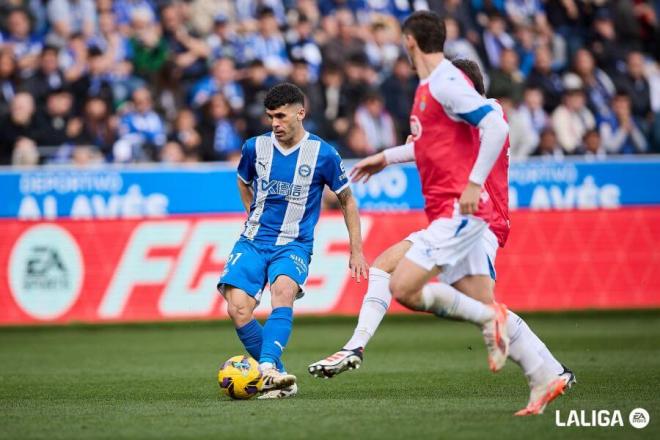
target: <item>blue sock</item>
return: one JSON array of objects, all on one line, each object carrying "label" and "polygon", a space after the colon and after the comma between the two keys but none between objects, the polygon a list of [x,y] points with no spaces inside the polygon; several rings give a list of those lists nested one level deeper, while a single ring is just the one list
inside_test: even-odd
[{"label": "blue sock", "polygon": [[292,330],[293,312],[292,307],[279,307],[272,310],[271,314],[264,326],[263,335],[263,339],[260,363],[267,362],[277,364],[282,354],[283,349],[287,344]]},{"label": "blue sock", "polygon": [[[255,319],[254,319],[247,324],[235,330],[239,338],[246,350],[253,358],[258,360],[260,358],[263,338],[263,328],[259,322]],[[284,372],[284,365],[279,360],[276,364],[276,366],[279,371]]]}]

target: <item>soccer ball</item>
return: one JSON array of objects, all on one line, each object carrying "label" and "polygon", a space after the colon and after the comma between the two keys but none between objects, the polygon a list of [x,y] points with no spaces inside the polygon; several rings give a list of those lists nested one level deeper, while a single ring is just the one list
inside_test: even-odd
[{"label": "soccer ball", "polygon": [[227,396],[233,399],[249,399],[261,391],[263,384],[262,375],[258,367],[258,362],[249,356],[239,355],[230,358],[222,365],[218,373],[218,381],[221,388]]}]

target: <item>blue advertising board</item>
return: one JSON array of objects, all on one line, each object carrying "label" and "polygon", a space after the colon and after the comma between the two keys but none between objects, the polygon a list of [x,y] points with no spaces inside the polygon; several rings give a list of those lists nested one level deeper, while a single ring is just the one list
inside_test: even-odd
[{"label": "blue advertising board", "polygon": [[[236,171],[226,164],[204,164],[193,167],[110,167],[78,169],[72,168],[39,168],[31,170],[15,170],[8,168],[0,172],[0,217],[30,220],[64,218],[80,219],[161,217],[169,214],[222,213],[242,212],[243,208],[236,189]],[[510,170],[510,204],[512,208],[549,209],[572,209],[615,208],[628,205],[660,205],[660,157],[624,160],[614,159],[603,162],[588,162],[578,159],[559,162],[538,160],[512,164]],[[424,204],[418,173],[413,165],[391,166],[365,184],[357,184],[352,187],[362,210],[401,211],[422,209]]]}]

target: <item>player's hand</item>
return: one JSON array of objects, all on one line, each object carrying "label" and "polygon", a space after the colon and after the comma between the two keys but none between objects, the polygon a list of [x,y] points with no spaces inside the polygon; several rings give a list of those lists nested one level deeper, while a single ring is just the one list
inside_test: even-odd
[{"label": "player's hand", "polygon": [[349,174],[352,182],[357,182],[362,181],[366,183],[372,175],[377,173],[384,169],[387,165],[387,161],[383,152],[381,152],[367,157],[359,161],[351,170]]},{"label": "player's hand", "polygon": [[465,189],[462,194],[459,200],[460,209],[460,213],[463,215],[473,214],[477,211],[481,193],[481,186],[470,181]]},{"label": "player's hand", "polygon": [[351,277],[360,283],[362,278],[368,279],[368,274],[369,266],[362,252],[357,253],[351,253],[349,261],[349,266],[351,274]]}]

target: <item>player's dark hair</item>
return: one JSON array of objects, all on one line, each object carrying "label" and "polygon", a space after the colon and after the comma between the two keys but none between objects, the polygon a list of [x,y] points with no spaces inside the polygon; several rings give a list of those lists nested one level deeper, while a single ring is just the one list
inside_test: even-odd
[{"label": "player's dark hair", "polygon": [[404,22],[402,28],[403,33],[412,35],[423,53],[434,53],[443,52],[444,45],[446,37],[446,30],[443,18],[437,13],[430,11],[416,11],[407,18]]},{"label": "player's dark hair", "polygon": [[305,96],[300,88],[293,84],[285,82],[272,87],[268,92],[264,100],[264,106],[270,110],[274,110],[282,106],[289,104],[299,104],[304,106]]},{"label": "player's dark hair", "polygon": [[452,60],[452,64],[463,72],[470,80],[473,84],[477,92],[481,95],[485,95],[485,89],[483,77],[481,72],[477,63],[471,60],[467,59],[456,59]]}]

